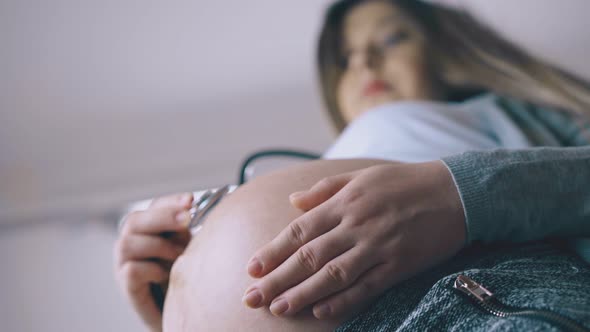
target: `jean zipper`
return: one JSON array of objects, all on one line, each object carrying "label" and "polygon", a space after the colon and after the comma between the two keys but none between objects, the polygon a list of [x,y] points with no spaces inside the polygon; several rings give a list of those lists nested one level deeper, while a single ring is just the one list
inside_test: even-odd
[{"label": "jean zipper", "polygon": [[559,327],[567,331],[578,332],[590,332],[590,330],[586,328],[577,322],[569,318],[551,311],[538,309],[518,308],[505,305],[498,301],[490,291],[470,278],[464,275],[459,275],[454,282],[454,288],[460,291],[476,302],[477,305],[486,312],[495,316],[504,318],[514,316],[525,317],[544,321]]}]

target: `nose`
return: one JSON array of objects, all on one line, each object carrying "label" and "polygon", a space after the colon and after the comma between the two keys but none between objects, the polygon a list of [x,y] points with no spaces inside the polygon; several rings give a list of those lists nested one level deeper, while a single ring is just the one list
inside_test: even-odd
[{"label": "nose", "polygon": [[356,52],[352,54],[349,60],[349,67],[357,69],[369,69],[375,71],[380,69],[382,62],[382,56],[379,51],[374,48],[369,48],[368,50]]}]

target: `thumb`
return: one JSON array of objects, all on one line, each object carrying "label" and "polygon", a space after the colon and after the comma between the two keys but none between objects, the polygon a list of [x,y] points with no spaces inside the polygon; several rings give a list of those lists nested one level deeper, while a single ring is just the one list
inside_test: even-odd
[{"label": "thumb", "polygon": [[296,208],[306,211],[308,211],[325,202],[339,191],[352,179],[352,173],[346,173],[325,178],[318,182],[309,189],[292,193],[289,197],[291,204]]}]

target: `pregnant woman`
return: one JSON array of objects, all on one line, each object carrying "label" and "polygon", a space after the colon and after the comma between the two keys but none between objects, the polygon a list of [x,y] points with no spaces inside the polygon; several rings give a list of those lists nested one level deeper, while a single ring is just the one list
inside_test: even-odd
[{"label": "pregnant woman", "polygon": [[[587,84],[524,53],[462,13],[418,0],[338,1],[328,10],[319,43],[319,70],[324,100],[341,137],[319,160],[257,178],[225,198],[209,215],[204,228],[190,241],[186,229],[191,195],[180,195],[157,199],[148,210],[129,215],[115,250],[119,280],[137,311],[153,331],[291,331],[425,329],[489,330],[491,324],[520,329],[552,327],[521,318],[496,322],[469,307],[446,287],[455,272],[477,276],[495,286],[508,304],[551,310],[590,325],[590,271],[580,256],[590,258],[586,237],[590,237],[590,150],[590,91]],[[150,294],[150,283],[168,285],[162,314]],[[559,246],[548,239],[559,239]]]}]

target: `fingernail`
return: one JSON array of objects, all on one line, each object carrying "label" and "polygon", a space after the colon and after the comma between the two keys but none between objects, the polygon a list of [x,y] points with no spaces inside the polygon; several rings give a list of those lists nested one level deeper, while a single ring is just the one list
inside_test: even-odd
[{"label": "fingernail", "polygon": [[186,226],[189,224],[190,220],[190,215],[188,211],[180,211],[176,216],[176,221],[181,224],[181,225]]},{"label": "fingernail", "polygon": [[314,307],[313,310],[314,316],[319,319],[325,318],[329,316],[331,313],[331,309],[329,305],[327,304],[321,304],[321,305]]},{"label": "fingernail", "polygon": [[259,275],[262,271],[263,267],[259,260],[256,258],[252,258],[249,263],[247,269],[249,274],[253,276],[255,276]]},{"label": "fingernail", "polygon": [[306,192],[302,191],[297,191],[299,192],[295,192],[291,194],[290,194],[289,198],[292,200],[295,200],[301,198],[304,194]]},{"label": "fingernail", "polygon": [[242,302],[248,306],[252,308],[257,308],[262,301],[262,294],[256,289],[254,289],[250,291],[243,297]]},{"label": "fingernail", "polygon": [[276,316],[278,316],[282,314],[286,311],[288,310],[289,306],[288,302],[284,299],[279,299],[272,302],[270,308],[271,313],[275,315]]}]

